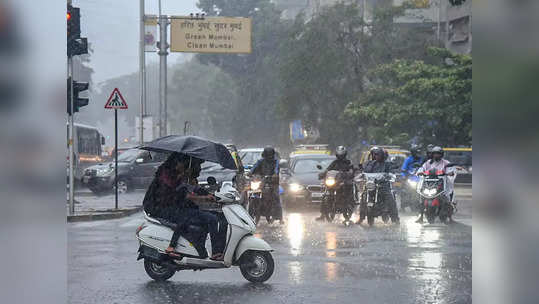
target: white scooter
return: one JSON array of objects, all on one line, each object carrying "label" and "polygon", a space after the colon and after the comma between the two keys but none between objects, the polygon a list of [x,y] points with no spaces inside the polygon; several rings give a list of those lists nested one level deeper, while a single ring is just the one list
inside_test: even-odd
[{"label": "white scooter", "polygon": [[[178,259],[165,253],[176,225],[163,219],[153,218],[144,213],[146,221],[135,231],[140,244],[138,260],[144,259],[144,266],[147,273],[151,278],[157,281],[164,281],[173,276],[176,271],[183,270],[198,270],[228,268],[239,265],[242,275],[249,281],[257,283],[264,282],[272,276],[274,269],[274,261],[270,252],[273,251],[269,244],[263,240],[252,236],[256,229],[256,225],[245,209],[240,205],[238,192],[230,185],[225,184],[214,194],[228,224],[224,257],[224,261],[215,261],[208,258],[205,251],[203,257],[195,247],[183,235],[179,238],[176,252],[182,254]],[[211,242],[207,236],[204,250],[211,253]],[[188,231],[200,231],[201,227],[189,226]]]}]

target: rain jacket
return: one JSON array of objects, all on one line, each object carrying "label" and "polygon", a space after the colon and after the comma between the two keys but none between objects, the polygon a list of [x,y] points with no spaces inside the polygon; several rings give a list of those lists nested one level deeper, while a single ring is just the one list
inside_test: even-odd
[{"label": "rain jacket", "polygon": [[403,177],[407,177],[409,175],[414,174],[414,173],[416,169],[413,165],[417,163],[419,164],[423,164],[423,160],[424,161],[422,157],[415,157],[411,155],[412,156],[407,157],[404,162],[401,169],[401,174]]}]

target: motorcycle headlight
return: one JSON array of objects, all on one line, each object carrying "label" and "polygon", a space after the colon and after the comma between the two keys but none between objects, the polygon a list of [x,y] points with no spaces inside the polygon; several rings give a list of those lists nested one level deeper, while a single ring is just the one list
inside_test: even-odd
[{"label": "motorcycle headlight", "polygon": [[295,183],[291,183],[289,186],[289,189],[293,192],[297,192],[303,189],[303,188],[304,187],[299,184]]},{"label": "motorcycle headlight", "polygon": [[437,192],[437,190],[435,189],[424,189],[423,192],[426,196],[427,195],[431,196],[436,194]]},{"label": "motorcycle headlight", "polygon": [[251,190],[258,190],[260,188],[261,182],[259,181],[252,181],[250,187],[251,185]]},{"label": "motorcycle headlight", "polygon": [[375,190],[376,186],[374,182],[367,182],[366,185],[366,189],[369,190]]},{"label": "motorcycle headlight", "polygon": [[326,186],[330,187],[334,185],[335,185],[336,181],[335,178],[330,177],[326,179],[325,182]]},{"label": "motorcycle headlight", "polygon": [[107,176],[111,175],[114,171],[114,168],[106,168],[102,169],[98,169],[96,172],[96,176]]},{"label": "motorcycle headlight", "polygon": [[417,181],[409,180],[407,181],[410,186],[414,188],[416,188],[417,184]]}]

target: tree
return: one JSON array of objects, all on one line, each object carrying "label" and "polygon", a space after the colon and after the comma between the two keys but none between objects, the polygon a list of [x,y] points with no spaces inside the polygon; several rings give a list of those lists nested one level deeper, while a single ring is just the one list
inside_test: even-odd
[{"label": "tree", "polygon": [[347,104],[356,100],[370,82],[368,71],[379,64],[388,63],[397,58],[424,58],[425,52],[417,52],[429,43],[432,35],[422,29],[412,28],[408,25],[395,23],[396,17],[403,15],[406,7],[382,3],[375,8],[372,19],[368,22],[364,21],[359,7],[355,4],[338,3],[332,6],[326,7],[307,21],[301,14],[296,19],[294,25],[289,32],[289,36],[280,51],[284,57],[280,72],[284,86],[279,105],[279,113],[284,120],[301,119],[307,124],[315,127],[320,130],[321,140],[333,144],[351,144],[357,140],[357,129],[342,119],[342,115]]},{"label": "tree", "polygon": [[238,103],[234,105],[233,111],[241,116],[241,120],[236,119],[230,121],[227,127],[234,134],[233,138],[237,143],[264,144],[281,141],[286,135],[286,124],[277,118],[276,105],[280,97],[282,84],[279,77],[280,45],[286,37],[287,21],[279,19],[281,12],[268,0],[239,1],[235,0],[200,0],[198,6],[209,15],[252,17],[252,54],[198,54],[197,57],[201,63],[215,65],[228,75],[237,85]]},{"label": "tree", "polygon": [[373,81],[366,91],[354,102],[348,105],[345,115],[355,123],[362,126],[364,131],[363,138],[379,142],[401,144],[407,143],[414,138],[425,144],[432,143],[442,145],[456,145],[461,144],[470,145],[472,141],[472,60],[470,56],[454,54],[445,49],[435,48],[429,48],[428,53],[432,56],[430,64],[420,60],[396,60],[389,64],[380,65],[371,72],[369,76]]}]

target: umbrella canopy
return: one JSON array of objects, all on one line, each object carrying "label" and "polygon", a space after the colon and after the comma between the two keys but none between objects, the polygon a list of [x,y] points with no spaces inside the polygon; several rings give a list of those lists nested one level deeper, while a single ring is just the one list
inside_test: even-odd
[{"label": "umbrella canopy", "polygon": [[141,147],[141,149],[158,152],[176,152],[200,159],[217,163],[223,166],[224,168],[236,170],[237,168],[235,162],[228,149],[222,144],[213,142],[203,138],[195,136],[188,136],[171,135],[159,138]]}]

